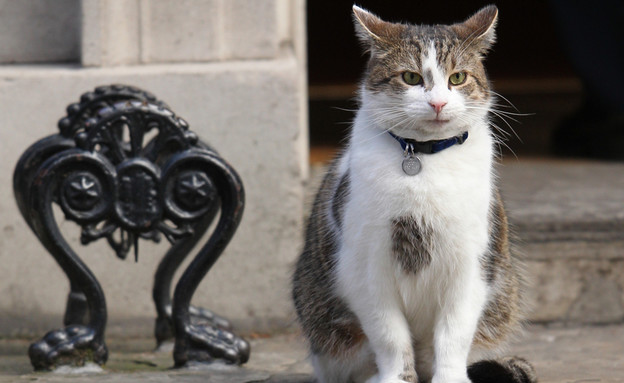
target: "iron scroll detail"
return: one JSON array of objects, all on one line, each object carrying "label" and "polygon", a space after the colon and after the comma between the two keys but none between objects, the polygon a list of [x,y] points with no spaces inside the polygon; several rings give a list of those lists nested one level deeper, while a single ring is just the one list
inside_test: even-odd
[{"label": "iron scroll detail", "polygon": [[[36,142],[21,156],[14,173],[14,192],[19,209],[33,231],[67,276],[71,285],[62,329],[51,331],[30,347],[29,354],[35,370],[50,370],[61,364],[79,365],[90,359],[99,364],[106,363],[108,353],[104,338],[107,316],[104,293],[95,276],[62,236],[55,219],[52,206],[59,205],[66,219],[79,225],[81,243],[85,245],[104,238],[118,257],[124,260],[133,249],[137,261],[140,240],[160,241],[163,236],[171,243],[156,272],[153,293],[157,314],[155,334],[158,344],[174,337],[174,360],[177,367],[192,361],[208,361],[219,359],[236,364],[245,363],[249,356],[249,343],[232,333],[229,321],[208,310],[191,306],[191,299],[197,287],[230,241],[240,222],[244,207],[244,190],[239,175],[212,147],[202,142],[186,123],[152,95],[137,88],[120,85],[99,87],[83,95],[80,102],[68,106],[68,115],[59,121],[59,132]],[[182,275],[171,299],[171,289],[175,271],[217,217],[215,228]]]}]

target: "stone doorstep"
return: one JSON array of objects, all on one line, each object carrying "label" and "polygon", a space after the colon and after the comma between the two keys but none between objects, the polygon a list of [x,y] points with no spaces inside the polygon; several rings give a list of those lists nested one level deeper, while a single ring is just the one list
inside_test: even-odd
[{"label": "stone doorstep", "polygon": [[[523,160],[519,161],[507,161],[498,167],[500,178],[499,182],[514,229],[524,243],[575,242],[597,245],[606,244],[605,251],[613,244],[621,246],[624,241],[624,192],[624,163],[551,160]],[[540,257],[540,253],[533,255],[527,254],[528,257]]]},{"label": "stone doorstep", "polygon": [[529,290],[532,306],[531,320],[539,322],[556,322],[590,324],[621,323],[624,319],[624,199],[624,164],[582,161],[543,160],[506,161],[499,168],[501,189],[506,201],[511,223],[519,241],[519,248],[529,271]]}]

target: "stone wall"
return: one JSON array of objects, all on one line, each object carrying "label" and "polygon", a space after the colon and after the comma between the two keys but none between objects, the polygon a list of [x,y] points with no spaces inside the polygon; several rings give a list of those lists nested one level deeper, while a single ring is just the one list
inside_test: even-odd
[{"label": "stone wall", "polygon": [[[231,244],[196,292],[193,303],[213,309],[246,329],[262,330],[291,324],[292,317],[288,286],[292,264],[301,245],[303,218],[303,184],[307,177],[307,123],[304,0],[54,0],[0,1],[0,151],[4,160],[0,170],[0,314],[0,336],[41,333],[61,326],[68,286],[67,279],[24,222],[14,202],[11,181],[13,169],[21,153],[36,140],[53,133],[68,104],[77,101],[81,93],[103,84],[122,83],[146,89],[165,101],[203,139],[211,144],[239,171],[246,188],[247,205],[241,226]],[[77,226],[58,215],[61,228],[101,282],[106,295],[109,313],[108,334],[151,335],[155,312],[151,299],[152,275],[166,247],[141,243],[139,262],[118,260],[104,242],[85,247],[79,246]]]}]

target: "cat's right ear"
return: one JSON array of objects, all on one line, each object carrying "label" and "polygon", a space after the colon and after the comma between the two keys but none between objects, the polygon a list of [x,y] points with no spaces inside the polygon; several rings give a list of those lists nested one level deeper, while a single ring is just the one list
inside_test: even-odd
[{"label": "cat's right ear", "polygon": [[471,44],[475,44],[479,50],[483,53],[487,52],[495,41],[496,39],[495,29],[498,17],[498,8],[493,5],[488,5],[462,23],[452,25],[451,28],[456,32],[458,36]]},{"label": "cat's right ear", "polygon": [[364,9],[356,5],[353,5],[354,24],[355,26],[357,36],[367,50],[383,49],[383,47],[392,43],[392,41],[398,38],[402,28],[400,24],[396,24],[384,21],[378,17]]}]

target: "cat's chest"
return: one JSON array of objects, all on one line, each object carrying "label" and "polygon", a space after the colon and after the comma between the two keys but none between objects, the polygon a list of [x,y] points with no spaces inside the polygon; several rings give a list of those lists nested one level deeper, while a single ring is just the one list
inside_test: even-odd
[{"label": "cat's chest", "polygon": [[350,154],[350,170],[352,185],[352,196],[355,206],[367,207],[373,216],[388,219],[404,216],[437,215],[456,215],[464,211],[468,214],[475,209],[481,211],[489,203],[491,184],[491,164],[487,154],[481,153],[476,145],[451,148],[444,152],[428,155],[418,155],[422,168],[418,174],[410,175],[404,172],[402,165],[404,158],[403,152],[391,142],[382,142],[363,148],[353,148]]}]

